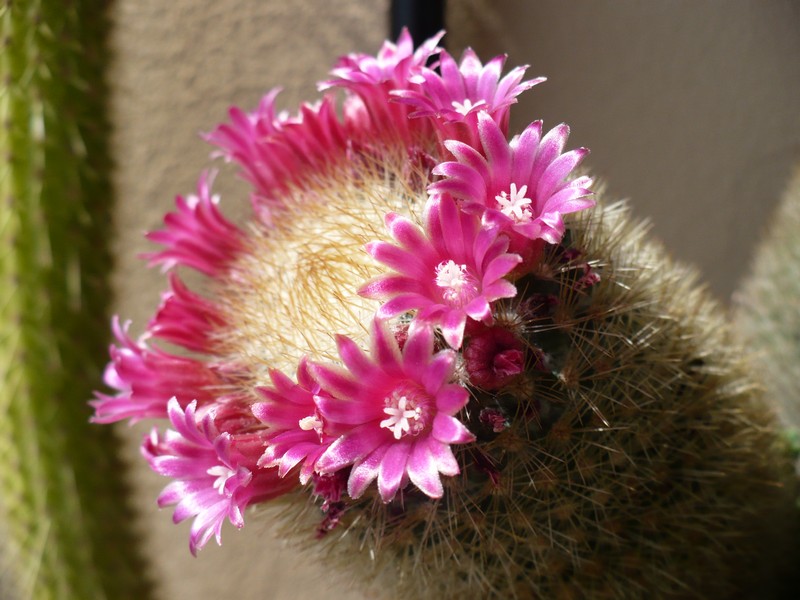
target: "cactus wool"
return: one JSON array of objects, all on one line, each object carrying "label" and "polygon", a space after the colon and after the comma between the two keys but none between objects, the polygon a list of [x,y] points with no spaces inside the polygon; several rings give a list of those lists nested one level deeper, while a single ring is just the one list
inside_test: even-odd
[{"label": "cactus wool", "polygon": [[[158,503],[175,505],[175,521],[194,517],[189,544],[194,553],[219,532],[225,520],[241,528],[247,506],[282,503],[294,537],[321,548],[335,572],[348,574],[372,594],[389,598],[583,598],[735,596],[764,576],[765,548],[776,546],[762,515],[778,513],[788,495],[780,487],[790,468],[766,411],[727,339],[715,306],[695,287],[692,274],[667,261],[620,205],[597,206],[590,178],[575,172],[588,150],[564,150],[569,131],[564,124],[547,131],[539,120],[509,139],[508,115],[517,95],[540,82],[517,67],[503,76],[504,56],[482,64],[470,49],[457,62],[432,39],[415,50],[407,33],[375,55],[342,57],[321,89],[334,91],[292,116],[276,113],[273,92],[250,114],[232,108],[229,121],[206,136],[252,186],[252,218],[238,225],[221,216],[209,173],[201,176],[196,195],[177,199],[177,208],[149,238],[163,247],[147,257],[169,273],[169,292],[138,341],[117,321],[106,382],[117,393],[96,395],[96,422],[152,417],[168,419],[172,428],[146,436],[141,451],[155,471],[171,478]],[[203,290],[189,290],[173,267],[191,268],[206,276]],[[184,347],[183,355],[167,351],[163,342]]]}]

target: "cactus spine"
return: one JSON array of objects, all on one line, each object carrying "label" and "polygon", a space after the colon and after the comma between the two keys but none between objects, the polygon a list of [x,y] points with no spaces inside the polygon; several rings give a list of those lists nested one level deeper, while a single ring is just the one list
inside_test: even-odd
[{"label": "cactus spine", "polygon": [[4,3],[0,11],[2,93],[0,97],[1,146],[0,181],[0,437],[0,506],[6,529],[6,569],[17,591],[2,591],[30,598],[101,598],[146,597],[149,586],[142,574],[142,560],[135,552],[113,431],[90,426],[85,402],[98,376],[104,350],[110,259],[106,241],[110,226],[110,164],[108,153],[107,91],[103,79],[106,60],[107,1],[59,2],[34,0]]}]

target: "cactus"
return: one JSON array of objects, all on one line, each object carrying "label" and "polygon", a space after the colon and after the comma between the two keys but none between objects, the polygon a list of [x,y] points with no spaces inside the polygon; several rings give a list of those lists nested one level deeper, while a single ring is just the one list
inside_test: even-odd
[{"label": "cactus", "polygon": [[0,26],[4,49],[0,57],[3,88],[0,103],[2,165],[0,169],[0,354],[0,503],[4,533],[3,594],[28,598],[100,598],[145,597],[149,588],[135,544],[114,431],[92,427],[84,402],[100,372],[106,339],[100,316],[108,312],[110,256],[107,243],[110,226],[111,187],[104,75],[108,26],[105,2],[57,2],[31,0],[5,3],[0,10]]},{"label": "cactus", "polygon": [[750,273],[735,296],[736,322],[762,373],[770,401],[774,403],[785,425],[794,428],[800,427],[800,282],[789,274],[800,259],[800,168],[797,168],[780,204],[767,229],[755,257]]},{"label": "cactus", "polygon": [[[493,390],[470,385],[468,364],[473,346],[466,345],[458,372],[473,395],[465,422],[478,441],[455,452],[463,474],[445,481],[445,496],[436,502],[418,492],[405,492],[401,503],[384,504],[376,491],[326,510],[324,492],[314,507],[294,496],[284,499],[285,534],[313,551],[311,532],[317,524],[332,572],[346,573],[379,598],[489,597],[556,598],[734,597],[746,590],[754,597],[769,597],[769,589],[783,585],[758,569],[783,564],[791,543],[770,519],[783,515],[779,527],[792,530],[791,494],[792,464],[766,406],[722,320],[723,311],[697,283],[696,273],[669,260],[661,247],[647,239],[647,227],[632,220],[623,204],[613,204],[571,221],[563,243],[550,248],[537,268],[516,285],[523,292],[497,307],[497,323],[522,343],[527,358],[525,372]],[[257,357],[266,364],[296,363],[310,347],[329,360],[336,357],[335,347],[312,334],[330,324],[367,344],[354,301],[331,305],[329,300],[357,287],[369,271],[359,260],[358,248],[373,235],[376,214],[397,209],[397,197],[417,206],[424,202],[424,184],[410,201],[408,189],[392,189],[359,173],[357,185],[343,185],[340,177],[321,182],[310,195],[319,197],[314,209],[292,217],[293,226],[257,244],[261,280],[246,279],[251,294],[225,288],[237,357],[279,329],[286,338]],[[288,289],[299,300],[288,312],[277,295]],[[326,271],[307,268],[316,260],[331,267]],[[287,277],[295,282],[288,288],[273,285]]]},{"label": "cactus", "polygon": [[[344,88],[344,111],[331,95],[291,116],[276,111],[274,91],[250,114],[231,108],[229,121],[206,136],[252,186],[253,213],[245,227],[223,217],[208,173],[202,174],[195,195],[177,198],[177,207],[148,238],[164,247],[146,256],[169,272],[169,290],[141,338],[117,321],[106,381],[116,394],[96,393],[96,422],[167,418],[172,428],[145,436],[141,451],[155,472],[173,479],[158,499],[160,506],[175,504],[175,521],[194,517],[189,548],[195,553],[228,522],[242,528],[247,506],[280,506],[286,534],[379,598],[510,598],[765,597],[779,590],[795,531],[791,456],[722,321],[720,308],[704,294],[692,271],[671,262],[621,204],[606,204],[577,169],[588,150],[562,152],[569,133],[565,124],[544,133],[538,120],[508,140],[509,106],[542,78],[523,81],[523,67],[502,76],[503,56],[483,65],[469,49],[459,63],[430,39],[415,51],[407,33],[374,56],[344,56],[321,88]],[[205,276],[204,287],[189,289],[172,267],[191,268]],[[436,53],[440,71],[425,66]],[[189,353],[178,354],[164,344],[183,346]]]}]

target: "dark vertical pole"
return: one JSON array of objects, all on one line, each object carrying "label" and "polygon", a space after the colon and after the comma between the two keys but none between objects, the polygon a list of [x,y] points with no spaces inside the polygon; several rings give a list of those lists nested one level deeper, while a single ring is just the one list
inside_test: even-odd
[{"label": "dark vertical pole", "polygon": [[391,0],[390,19],[391,39],[396,40],[403,27],[407,27],[416,46],[445,27],[445,0]]}]

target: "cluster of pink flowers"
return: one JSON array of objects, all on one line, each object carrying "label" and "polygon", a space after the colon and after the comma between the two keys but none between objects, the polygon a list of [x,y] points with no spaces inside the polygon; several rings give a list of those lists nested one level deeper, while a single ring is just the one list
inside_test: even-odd
[{"label": "cluster of pink flowers", "polygon": [[[287,190],[302,188],[308,177],[326,173],[342,158],[374,157],[388,147],[405,147],[413,164],[429,164],[430,181],[421,224],[394,213],[385,214],[386,238],[367,244],[366,251],[385,270],[363,284],[358,293],[377,302],[367,352],[346,336],[336,337],[340,364],[321,364],[304,358],[293,376],[272,369],[269,383],[246,394],[229,384],[239,366],[218,351],[216,333],[228,326],[216,300],[191,291],[176,274],[175,267],[190,268],[211,279],[225,279],[237,257],[251,251],[242,242],[245,231],[227,220],[218,209],[218,198],[211,193],[213,177],[202,174],[195,195],[177,198],[177,210],[164,218],[164,228],[147,236],[163,248],[145,257],[168,273],[169,290],[142,337],[134,340],[117,320],[105,382],[116,394],[98,393],[93,403],[96,423],[155,418],[169,419],[172,429],[147,435],[141,451],[155,472],[173,479],[158,499],[160,505],[175,505],[175,522],[194,516],[189,545],[193,553],[219,532],[226,519],[241,528],[244,508],[304,486],[325,499],[324,510],[345,496],[355,500],[375,485],[383,503],[413,491],[435,500],[445,494],[444,480],[461,472],[452,446],[474,443],[475,437],[460,417],[470,405],[470,388],[496,389],[525,369],[525,353],[519,339],[495,323],[497,301],[517,295],[516,280],[534,268],[545,244],[558,244],[566,230],[562,216],[592,206],[589,178],[571,175],[588,150],[563,151],[569,130],[564,124],[544,134],[540,120],[508,140],[509,110],[518,95],[544,79],[523,80],[525,67],[515,68],[503,77],[504,56],[484,64],[468,49],[459,62],[438,47],[439,35],[415,49],[407,32],[395,43],[386,42],[376,56],[354,54],[342,58],[319,89],[338,91],[344,100],[340,111],[333,94],[300,108],[295,117],[275,110],[276,91],[268,93],[253,113],[230,109],[230,120],[206,136],[224,159],[237,163],[252,188],[253,218],[266,228],[287,205]],[[159,341],[181,346],[190,352],[178,356],[158,346]],[[502,428],[502,418],[486,413],[495,428]],[[422,140],[431,140],[438,153],[426,152]]]}]

